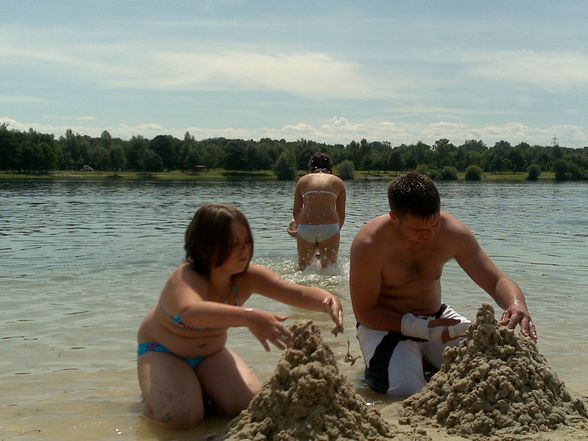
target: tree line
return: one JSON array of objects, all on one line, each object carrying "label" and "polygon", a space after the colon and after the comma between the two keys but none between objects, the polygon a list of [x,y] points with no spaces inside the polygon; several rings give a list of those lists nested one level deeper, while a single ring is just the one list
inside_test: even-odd
[{"label": "tree line", "polygon": [[80,170],[84,168],[102,171],[124,171],[155,172],[181,170],[188,173],[202,168],[252,172],[272,169],[280,179],[293,179],[297,170],[306,170],[308,161],[314,153],[320,151],[330,154],[334,164],[346,170],[399,172],[416,169],[423,172],[438,173],[449,168],[463,172],[474,165],[485,172],[502,173],[529,171],[530,167],[540,171],[552,171],[562,179],[588,179],[588,147],[576,149],[553,145],[547,146],[533,145],[523,142],[513,146],[508,141],[500,141],[489,147],[482,140],[468,140],[457,146],[443,138],[431,145],[421,142],[393,146],[387,141],[351,141],[348,145],[320,143],[308,140],[287,141],[263,138],[258,141],[237,139],[215,138],[197,140],[187,131],[182,140],[169,135],[159,135],[150,140],[139,135],[126,140],[113,137],[105,130],[99,138],[75,133],[69,129],[57,139],[51,134],[43,134],[32,129],[21,131],[9,129],[7,124],[0,124],[0,170],[24,173],[45,173],[55,170]]}]

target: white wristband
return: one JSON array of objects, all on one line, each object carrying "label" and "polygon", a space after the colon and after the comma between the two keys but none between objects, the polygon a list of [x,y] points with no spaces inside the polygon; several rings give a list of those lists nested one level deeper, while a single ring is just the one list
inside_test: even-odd
[{"label": "white wristband", "polygon": [[407,313],[402,316],[401,323],[401,333],[406,336],[418,338],[424,340],[429,340],[429,329],[428,327],[429,319],[425,319],[417,317],[411,313]]},{"label": "white wristband", "polygon": [[471,323],[467,322],[461,322],[461,323],[451,326],[448,327],[448,332],[450,339],[452,339],[463,336],[466,336],[467,331],[469,328]]},{"label": "white wristband", "polygon": [[438,327],[433,327],[429,328],[429,341],[433,342],[442,343],[443,343],[442,338],[442,334],[445,328],[444,326],[436,326]]}]

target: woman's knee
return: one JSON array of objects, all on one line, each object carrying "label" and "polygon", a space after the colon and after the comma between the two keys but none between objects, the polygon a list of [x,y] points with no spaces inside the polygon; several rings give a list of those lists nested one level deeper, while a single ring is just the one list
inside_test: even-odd
[{"label": "woman's knee", "polygon": [[202,404],[181,402],[171,402],[164,406],[156,407],[145,404],[144,409],[145,415],[155,420],[163,423],[177,429],[186,429],[195,427],[203,421],[204,417],[204,409]]},{"label": "woman's knee", "polygon": [[233,395],[230,400],[223,400],[223,402],[217,402],[218,410],[223,414],[230,417],[238,415],[242,410],[246,409],[257,392],[256,390],[251,390],[247,391],[243,391],[237,395]]}]

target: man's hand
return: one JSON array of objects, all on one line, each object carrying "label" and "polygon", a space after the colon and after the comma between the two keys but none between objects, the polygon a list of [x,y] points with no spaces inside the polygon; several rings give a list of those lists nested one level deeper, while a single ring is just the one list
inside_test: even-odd
[{"label": "man's hand", "polygon": [[459,334],[451,338],[449,331],[449,327],[457,326],[461,322],[457,319],[445,318],[436,319],[430,320],[428,324],[429,330],[429,341],[439,341],[444,344],[453,339],[459,337]]},{"label": "man's hand", "polygon": [[515,303],[506,309],[502,315],[499,324],[505,326],[507,326],[512,329],[516,328],[517,324],[520,325],[522,335],[528,337],[530,336],[533,340],[537,341],[537,334],[536,329],[528,312],[526,306],[520,304],[515,302]]}]

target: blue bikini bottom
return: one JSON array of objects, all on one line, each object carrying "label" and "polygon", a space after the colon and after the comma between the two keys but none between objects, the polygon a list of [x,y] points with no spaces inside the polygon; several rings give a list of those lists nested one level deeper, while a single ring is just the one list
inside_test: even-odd
[{"label": "blue bikini bottom", "polygon": [[140,357],[145,354],[149,352],[153,352],[168,353],[179,358],[183,360],[192,368],[195,368],[206,358],[201,356],[197,357],[187,358],[189,357],[182,357],[175,354],[163,345],[159,343],[153,342],[146,342],[138,345],[137,356]]}]

